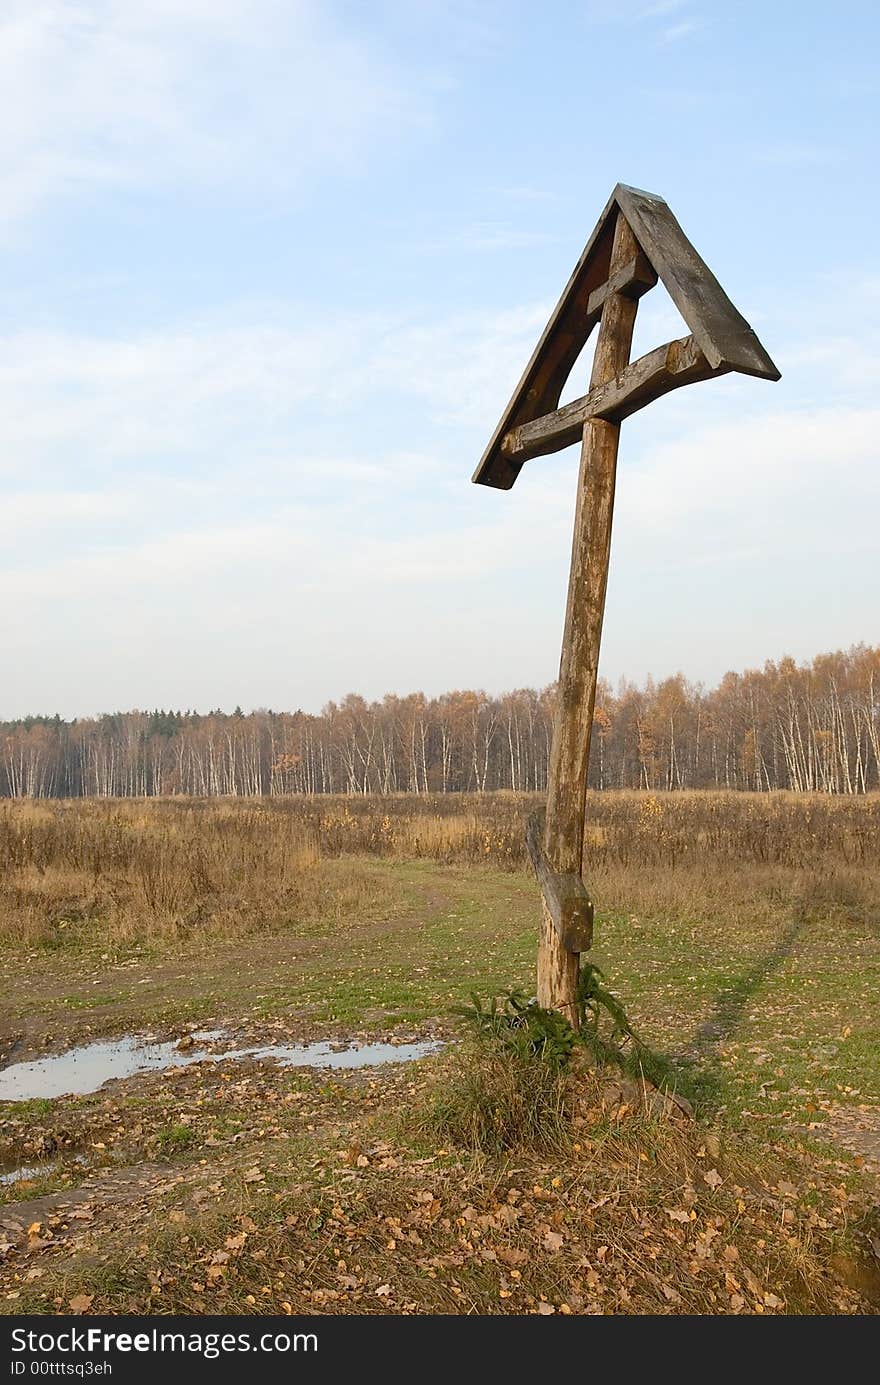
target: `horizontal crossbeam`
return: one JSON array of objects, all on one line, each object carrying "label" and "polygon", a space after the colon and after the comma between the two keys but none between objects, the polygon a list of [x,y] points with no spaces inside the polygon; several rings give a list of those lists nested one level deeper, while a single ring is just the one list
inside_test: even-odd
[{"label": "horizontal crossbeam", "polygon": [[581,440],[584,424],[595,417],[619,422],[653,400],[682,386],[724,374],[730,369],[725,364],[713,369],[697,345],[693,335],[669,343],[631,363],[612,380],[593,389],[586,395],[552,412],[511,430],[503,438],[501,448],[504,455],[518,463],[557,451]]},{"label": "horizontal crossbeam", "polygon": [[544,900],[556,930],[566,949],[573,954],[589,950],[592,942],[594,915],[594,906],[580,877],[573,873],[560,873],[553,870],[543,853],[541,842],[541,826],[537,817],[531,816],[526,827],[526,844]]}]

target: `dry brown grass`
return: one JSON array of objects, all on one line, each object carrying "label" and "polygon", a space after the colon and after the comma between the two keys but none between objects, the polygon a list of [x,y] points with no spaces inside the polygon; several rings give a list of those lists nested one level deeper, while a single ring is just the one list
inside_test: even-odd
[{"label": "dry brown grass", "polygon": [[566,1073],[537,1058],[521,1057],[477,1041],[460,1047],[447,1061],[446,1080],[437,1087],[422,1108],[408,1114],[409,1127],[434,1146],[451,1144],[481,1155],[494,1155],[513,1150],[560,1152],[571,1146],[569,1099],[570,1080]]},{"label": "dry brown grass", "polygon": [[387,901],[390,889],[355,860],[331,861],[321,856],[312,833],[295,818],[268,813],[253,805],[113,802],[80,802],[4,805],[0,813],[0,940],[16,946],[53,948],[88,942],[112,947],[131,942],[170,943],[180,940],[228,938],[354,917]]},{"label": "dry brown grass", "polygon": [[[523,818],[541,804],[537,797],[504,793],[484,796],[227,800],[8,802],[0,806],[0,940],[13,945],[51,947],[84,940],[109,945],[138,941],[236,937],[371,911],[389,902],[390,882],[359,866],[358,858],[429,859],[451,864],[485,864],[511,870],[526,869]],[[880,798],[695,793],[661,794],[622,792],[590,796],[584,871],[604,910],[648,916],[719,918],[735,908],[761,920],[796,911],[844,911],[874,920],[880,895]]]}]

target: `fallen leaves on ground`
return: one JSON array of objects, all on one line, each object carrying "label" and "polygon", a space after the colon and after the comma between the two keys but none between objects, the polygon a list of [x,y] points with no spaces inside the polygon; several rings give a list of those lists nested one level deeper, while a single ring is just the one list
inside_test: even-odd
[{"label": "fallen leaves on ground", "polygon": [[[673,1117],[603,1093],[590,1077],[580,1106],[597,1113],[589,1132],[552,1157],[522,1150],[491,1160],[448,1148],[425,1153],[388,1129],[387,1110],[401,1109],[439,1078],[397,1073],[329,1079],[269,1069],[224,1083],[183,1072],[160,1087],[167,1109],[199,1106],[214,1124],[218,1101],[249,1129],[248,1142],[233,1141],[204,1161],[193,1154],[166,1164],[106,1170],[83,1187],[0,1211],[6,1297],[28,1311],[322,1313],[510,1313],[519,1314],[864,1312],[865,1300],[833,1272],[832,1246],[861,1205],[830,1164],[780,1147],[750,1153],[677,1113]],[[111,1266],[118,1285],[112,1292],[100,1284],[101,1266]],[[316,1129],[304,1138],[302,1112]]]}]

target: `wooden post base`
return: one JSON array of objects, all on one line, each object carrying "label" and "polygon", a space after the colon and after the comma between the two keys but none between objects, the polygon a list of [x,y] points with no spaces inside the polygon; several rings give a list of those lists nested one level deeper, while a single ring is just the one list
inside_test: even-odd
[{"label": "wooden post base", "polygon": [[546,903],[542,899],[542,913],[538,955],[537,980],[537,999],[541,1006],[561,1012],[574,1028],[578,1028],[578,1017],[574,999],[577,987],[579,968],[579,956],[565,948]]}]

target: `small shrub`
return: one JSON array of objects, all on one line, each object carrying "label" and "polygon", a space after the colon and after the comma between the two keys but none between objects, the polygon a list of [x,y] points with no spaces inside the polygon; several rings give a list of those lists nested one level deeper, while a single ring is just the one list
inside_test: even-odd
[{"label": "small shrub", "polygon": [[576,1000],[579,1025],[577,1032],[561,1013],[541,1007],[535,999],[527,999],[522,990],[512,990],[486,1004],[475,994],[470,1005],[453,1008],[479,1043],[495,1051],[499,1058],[541,1066],[556,1074],[564,1073],[578,1047],[586,1049],[596,1067],[615,1066],[631,1077],[666,1091],[675,1091],[682,1086],[682,1074],[670,1059],[655,1052],[636,1035],[622,1003],[607,989],[601,969],[593,963],[582,963]]},{"label": "small shrub", "polygon": [[621,1003],[603,986],[601,969],[589,963],[583,966],[578,993],[579,1032],[560,1013],[543,1007],[518,989],[485,1003],[475,994],[470,1004],[453,1009],[472,1033],[472,1043],[459,1055],[444,1086],[435,1092],[423,1124],[433,1137],[486,1154],[517,1148],[537,1149],[563,1145],[570,1137],[567,1070],[578,1046],[586,1047],[598,1065],[614,1064],[626,1070],[648,1075],[642,1058],[651,1059],[650,1051],[637,1040]]},{"label": "small shrub", "polygon": [[486,1048],[477,1042],[455,1056],[444,1072],[443,1079],[424,1110],[415,1116],[416,1132],[433,1140],[489,1155],[515,1149],[548,1150],[564,1146],[570,1138],[567,1104],[567,1076],[561,1069],[535,1057],[496,1048]]},{"label": "small shrub", "polygon": [[486,1007],[479,996],[473,993],[471,1005],[453,1007],[452,1013],[459,1015],[478,1038],[496,1045],[499,1050],[519,1059],[538,1059],[558,1071],[568,1065],[578,1037],[568,1021],[558,1012],[541,1007],[535,1000],[529,1000],[521,990],[509,990],[500,1002],[494,996]]}]

